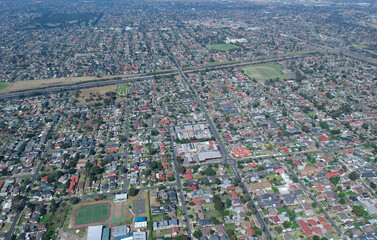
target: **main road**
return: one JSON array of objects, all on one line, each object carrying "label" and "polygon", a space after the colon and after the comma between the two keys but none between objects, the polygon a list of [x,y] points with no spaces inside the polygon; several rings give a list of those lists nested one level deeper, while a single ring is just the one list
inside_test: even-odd
[{"label": "main road", "polygon": [[[180,75],[185,82],[188,86],[191,92],[190,95],[193,97],[200,107],[206,118],[207,122],[210,126],[211,132],[217,140],[220,150],[221,154],[225,157],[224,162],[230,166],[235,176],[239,181],[246,195],[248,195],[249,201],[254,211],[256,217],[261,227],[265,237],[265,239],[272,240],[271,234],[268,227],[264,221],[256,207],[251,195],[250,194],[245,185],[242,181],[242,179],[239,174],[237,168],[236,163],[229,155],[211,119],[208,114],[204,105],[200,99],[197,93],[188,81],[186,76],[181,69],[175,57],[171,52],[169,47],[166,42],[165,38],[162,36],[161,32],[159,32],[162,39],[163,43],[176,67]],[[169,127],[169,131],[171,138],[170,140],[172,145],[172,135]],[[177,181],[178,184],[179,177]]]}]

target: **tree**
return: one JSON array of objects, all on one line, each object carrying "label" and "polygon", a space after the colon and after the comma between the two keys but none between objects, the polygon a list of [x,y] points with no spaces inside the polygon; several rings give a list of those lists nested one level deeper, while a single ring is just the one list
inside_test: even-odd
[{"label": "tree", "polygon": [[344,198],[340,198],[339,203],[341,204],[345,204],[346,203],[346,199]]},{"label": "tree", "polygon": [[217,179],[216,177],[215,182],[216,185],[220,185],[221,183],[221,181],[218,177]]},{"label": "tree", "polygon": [[287,221],[284,221],[283,226],[286,228],[290,228],[291,226],[291,222]]},{"label": "tree", "polygon": [[218,195],[214,195],[213,198],[214,205],[215,209],[219,211],[224,209],[224,204],[221,200],[221,199]]},{"label": "tree", "polygon": [[157,162],[153,161],[152,163],[151,161],[150,167],[152,170],[157,169]]},{"label": "tree", "polygon": [[161,171],[163,170],[163,166],[161,162],[158,162],[157,164],[157,168],[160,172]]},{"label": "tree", "polygon": [[133,186],[131,186],[129,190],[128,194],[133,197],[137,195],[137,189]]},{"label": "tree", "polygon": [[77,204],[79,202],[79,198],[75,197],[71,197],[69,201],[70,201],[71,204]]},{"label": "tree", "polygon": [[143,170],[142,173],[143,176],[150,176],[151,174],[151,170],[148,168],[147,168]]},{"label": "tree", "polygon": [[216,171],[215,171],[210,167],[208,167],[205,171],[204,169],[204,173],[208,176],[215,176],[216,175]]},{"label": "tree", "polygon": [[280,234],[281,232],[282,234],[282,228],[278,226],[279,227],[275,227],[275,231]]},{"label": "tree", "polygon": [[304,125],[303,127],[302,125],[302,130],[307,133],[311,130],[310,129],[308,126]]},{"label": "tree", "polygon": [[45,206],[43,205],[40,210],[40,213],[42,216],[46,214],[47,212]]},{"label": "tree", "polygon": [[182,235],[174,238],[177,240],[189,240],[189,239],[186,235]]},{"label": "tree", "polygon": [[90,171],[92,175],[96,175],[101,173],[101,168],[96,165],[93,165],[90,169]]},{"label": "tree", "polygon": [[195,238],[199,239],[202,235],[202,234],[200,230],[198,230],[194,232],[193,235]]},{"label": "tree", "polygon": [[156,136],[160,133],[156,130],[152,130],[151,133],[152,136]]},{"label": "tree", "polygon": [[220,223],[218,219],[215,217],[211,217],[211,219],[210,219],[212,224],[215,224],[216,225]]},{"label": "tree", "polygon": [[314,235],[312,239],[315,240],[320,240],[320,237],[318,235]]},{"label": "tree", "polygon": [[179,174],[183,174],[186,170],[185,167],[184,167],[180,164],[178,164],[177,167],[177,169],[176,169]]},{"label": "tree", "polygon": [[219,202],[215,202],[214,208],[219,211],[224,209],[224,205],[222,201],[217,201]]},{"label": "tree", "polygon": [[230,199],[226,199],[226,203],[225,204],[226,208],[229,208],[231,205],[231,200]]},{"label": "tree", "polygon": [[349,174],[349,178],[354,181],[358,179],[360,175],[355,171],[354,171]]},{"label": "tree", "polygon": [[57,208],[57,205],[54,199],[52,199],[51,202],[51,209],[53,213]]},{"label": "tree", "polygon": [[339,176],[335,176],[333,177],[332,177],[329,179],[331,183],[334,183],[332,184],[337,185],[339,183],[340,179],[340,177]]},{"label": "tree", "polygon": [[353,211],[357,217],[359,217],[363,216],[363,210],[361,206],[355,205],[353,207]]}]

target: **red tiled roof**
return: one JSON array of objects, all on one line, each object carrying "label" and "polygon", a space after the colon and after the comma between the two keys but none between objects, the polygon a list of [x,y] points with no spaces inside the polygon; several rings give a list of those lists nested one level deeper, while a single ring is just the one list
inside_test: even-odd
[{"label": "red tiled roof", "polygon": [[316,227],[311,230],[318,235],[323,235],[323,233],[320,227]]},{"label": "red tiled roof", "polygon": [[322,224],[326,223],[326,219],[323,217],[318,217],[318,221],[321,225]]},{"label": "red tiled roof", "polygon": [[255,233],[253,229],[251,228],[247,228],[246,230],[249,236],[252,237],[254,234],[255,236]]},{"label": "red tiled roof", "polygon": [[301,220],[301,221],[298,222],[300,226],[307,236],[309,237],[313,236],[313,234],[309,227],[308,226],[305,222]]}]

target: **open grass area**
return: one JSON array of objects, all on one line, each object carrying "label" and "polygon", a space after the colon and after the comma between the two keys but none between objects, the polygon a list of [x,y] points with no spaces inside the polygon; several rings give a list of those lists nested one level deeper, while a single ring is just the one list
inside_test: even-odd
[{"label": "open grass area", "polygon": [[49,223],[51,218],[52,213],[51,212],[43,216],[42,217],[40,220],[40,223]]},{"label": "open grass area", "polygon": [[220,216],[220,212],[216,210],[211,210],[206,212],[205,213],[205,217],[209,219],[213,217],[218,217]]},{"label": "open grass area", "polygon": [[79,206],[79,207],[75,216],[75,220],[74,221],[76,225],[88,224],[92,223],[103,222],[109,220],[110,216],[111,204],[107,202],[103,203],[100,203],[96,204]]},{"label": "open grass area", "polygon": [[0,82],[0,92],[3,88],[4,90],[8,85],[8,83],[4,82]]},{"label": "open grass area", "polygon": [[262,64],[264,65],[260,65],[250,66],[242,68],[244,72],[250,79],[254,79],[254,78],[258,81],[266,81],[266,80],[279,78],[280,79],[284,77],[285,75],[283,71],[283,68],[278,64]]},{"label": "open grass area", "polygon": [[213,45],[208,45],[207,48],[212,51],[228,51],[238,49],[239,47],[235,45],[229,44],[215,44]]}]

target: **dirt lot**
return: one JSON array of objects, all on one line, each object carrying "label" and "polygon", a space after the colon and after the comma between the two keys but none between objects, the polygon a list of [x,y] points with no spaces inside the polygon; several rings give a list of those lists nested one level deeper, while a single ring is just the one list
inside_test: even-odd
[{"label": "dirt lot", "polygon": [[[108,92],[115,92],[117,88],[117,85],[107,85],[109,86],[97,87],[84,89],[80,89],[80,93],[77,98],[77,99],[79,102],[79,104],[87,104],[87,103],[86,99],[90,99],[92,94],[97,95],[95,96],[103,95]],[[94,102],[96,102],[95,100]]]},{"label": "dirt lot", "polygon": [[49,87],[63,85],[67,85],[73,83],[81,83],[96,80],[107,79],[111,79],[119,77],[131,77],[140,76],[138,75],[114,75],[112,76],[105,76],[100,78],[96,77],[73,77],[71,81],[70,78],[65,78],[47,79],[33,80],[23,81],[9,82],[8,86],[7,86],[3,89],[0,90],[0,93],[7,93],[16,91],[20,91],[34,89]]}]

